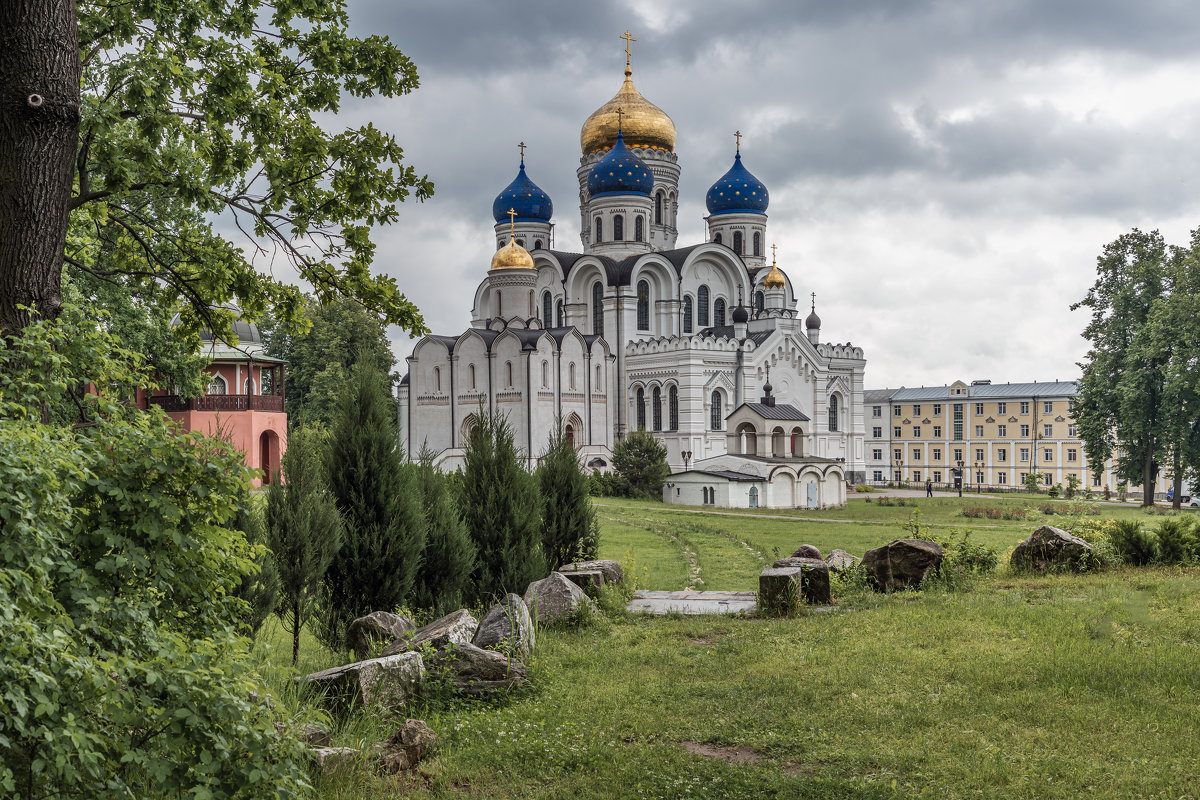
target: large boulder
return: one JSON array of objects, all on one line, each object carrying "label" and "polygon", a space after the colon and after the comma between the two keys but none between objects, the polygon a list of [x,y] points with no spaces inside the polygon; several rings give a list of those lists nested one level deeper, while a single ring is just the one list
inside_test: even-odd
[{"label": "large boulder", "polygon": [[844,570],[851,569],[858,564],[860,560],[856,557],[841,549],[834,549],[826,556],[825,560],[832,572],[840,572]]},{"label": "large boulder", "polygon": [[1020,571],[1067,571],[1080,572],[1087,568],[1093,548],[1089,543],[1058,528],[1044,525],[1039,527],[1025,540],[1015,548],[1010,559],[1010,564],[1013,569]]},{"label": "large boulder", "polygon": [[561,566],[559,571],[585,571],[598,570],[603,574],[605,583],[620,583],[623,578],[623,571],[620,563],[614,560],[592,560],[571,563]]},{"label": "large boulder", "polygon": [[935,542],[916,539],[897,539],[881,547],[866,551],[861,563],[878,591],[887,592],[918,587],[930,572],[938,568],[944,557],[943,549]]},{"label": "large boulder", "polygon": [[437,740],[437,736],[422,720],[408,719],[401,728],[386,740],[375,745],[372,750],[378,761],[378,768],[384,772],[395,772],[409,770],[415,767]]},{"label": "large boulder", "polygon": [[470,643],[478,627],[478,622],[466,609],[460,609],[399,638],[384,650],[384,655],[416,650],[427,643],[433,647],[440,648],[449,644]]},{"label": "large boulder", "polygon": [[388,611],[375,611],[368,615],[354,620],[348,628],[346,639],[346,647],[353,651],[359,660],[366,659],[378,643],[390,644],[416,627],[411,620]]},{"label": "large boulder", "polygon": [[590,589],[598,589],[605,585],[605,578],[603,573],[599,570],[559,570],[559,573],[574,583],[586,592]]},{"label": "large boulder", "polygon": [[[790,557],[776,560],[771,568],[800,568],[799,598],[809,604],[827,605],[832,602],[830,586],[830,567],[824,560],[816,558]],[[762,580],[760,575],[760,594],[762,590]]]},{"label": "large boulder", "polygon": [[510,656],[525,660],[532,652],[535,645],[535,632],[528,608],[521,596],[509,593],[503,601],[492,606],[479,624],[471,643],[480,648],[500,650]]},{"label": "large boulder", "polygon": [[810,544],[801,544],[792,555],[793,558],[823,559],[822,554],[818,548]]},{"label": "large boulder", "polygon": [[575,584],[558,572],[552,572],[547,578],[531,583],[527,588],[523,598],[531,613],[535,615],[539,624],[549,624],[568,617],[584,606],[595,608],[595,603]]},{"label": "large boulder", "polygon": [[332,775],[351,771],[361,755],[356,748],[320,746],[310,748],[309,752],[322,774],[327,775]]},{"label": "large boulder", "polygon": [[328,704],[340,711],[359,706],[381,706],[392,709],[404,705],[423,679],[425,670],[420,653],[401,653],[352,663],[308,675],[302,680],[308,690],[321,693]]},{"label": "large boulder", "polygon": [[429,669],[434,676],[446,676],[458,691],[467,694],[482,694],[511,688],[527,677],[527,668],[517,659],[508,657],[503,653],[492,650],[486,650],[471,644],[453,644],[430,655],[428,661]]}]

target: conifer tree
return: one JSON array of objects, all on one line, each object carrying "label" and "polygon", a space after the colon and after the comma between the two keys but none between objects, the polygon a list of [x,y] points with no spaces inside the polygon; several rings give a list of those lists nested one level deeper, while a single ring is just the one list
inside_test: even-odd
[{"label": "conifer tree", "polygon": [[322,580],[340,545],[342,533],[342,522],[327,486],[327,477],[323,459],[325,444],[322,433],[309,429],[299,429],[291,435],[288,448],[282,460],[283,480],[277,475],[269,490],[266,516],[270,548],[273,554],[279,578],[280,603],[277,613],[283,625],[293,636],[293,665],[298,661],[300,630],[313,614]]},{"label": "conifer tree", "polygon": [[481,604],[508,592],[523,593],[528,584],[545,576],[546,568],[539,530],[541,508],[532,476],[522,466],[514,443],[512,431],[504,417],[497,413],[488,413],[480,409],[478,422],[469,436],[465,468],[461,484],[461,500],[466,526],[477,549],[477,564],[467,598],[471,604]]},{"label": "conifer tree", "polygon": [[399,447],[385,375],[373,364],[359,362],[351,376],[333,432],[329,460],[331,490],[346,526],[343,544],[326,575],[327,606],[320,633],[326,644],[337,649],[343,647],[345,630],[354,619],[378,610],[393,611],[410,598],[425,542],[425,522],[420,491],[415,470],[402,470],[403,455]]},{"label": "conifer tree", "polygon": [[420,455],[418,470],[422,491],[427,534],[422,563],[415,582],[414,605],[419,608],[431,609],[439,616],[462,607],[465,591],[476,563],[476,549],[466,528],[448,477],[440,473],[433,465],[433,453],[424,448]]},{"label": "conifer tree", "polygon": [[542,458],[536,473],[542,504],[542,544],[550,569],[577,559],[595,558],[598,541],[598,533],[595,512],[589,500],[588,480],[580,468],[576,452],[558,424],[551,434],[547,450]]},{"label": "conifer tree", "polygon": [[245,575],[233,593],[247,604],[244,620],[251,634],[256,634],[266,619],[275,611],[279,601],[279,578],[273,555],[266,545],[266,534],[263,515],[256,507],[248,492],[242,491],[239,496],[236,515],[230,524],[231,529],[241,531],[249,544],[258,548],[254,560],[258,572],[254,574]]},{"label": "conifer tree", "polygon": [[637,497],[661,499],[662,484],[671,472],[666,459],[667,453],[666,448],[649,432],[639,429],[625,436],[614,448],[613,463],[615,471],[628,482],[631,496]]}]

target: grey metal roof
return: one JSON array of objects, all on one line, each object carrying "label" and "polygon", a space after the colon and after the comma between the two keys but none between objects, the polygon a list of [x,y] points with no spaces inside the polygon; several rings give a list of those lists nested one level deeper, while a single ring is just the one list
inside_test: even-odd
[{"label": "grey metal roof", "polygon": [[765,419],[784,421],[808,421],[811,419],[797,408],[789,404],[779,404],[771,406],[760,403],[744,403],[743,406],[749,408],[760,416]]},{"label": "grey metal roof", "polygon": [[890,401],[895,390],[891,389],[876,389],[872,390],[864,390],[863,396],[864,398],[864,404],[879,403],[885,403]]},{"label": "grey metal roof", "polygon": [[900,388],[891,393],[890,400],[896,402],[949,400],[967,398],[973,400],[1030,397],[1071,397],[1077,393],[1077,384],[1073,381],[1040,382],[973,385],[966,387],[966,393],[962,395],[951,395],[949,386]]},{"label": "grey metal roof", "polygon": [[[721,338],[734,339],[734,328],[731,324],[724,326],[717,326],[705,328],[700,330],[698,335],[707,336],[714,338]],[[756,346],[760,346],[764,342],[775,332],[772,330],[749,332],[746,338],[754,342]]]},{"label": "grey metal roof", "polygon": [[723,470],[689,470],[684,472],[673,473],[668,477],[690,474],[696,474],[709,475],[726,479],[738,482],[765,482],[767,479],[763,477],[739,472]]}]

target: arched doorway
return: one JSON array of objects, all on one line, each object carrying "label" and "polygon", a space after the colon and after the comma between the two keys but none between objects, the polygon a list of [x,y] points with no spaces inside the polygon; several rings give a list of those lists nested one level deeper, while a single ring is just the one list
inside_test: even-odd
[{"label": "arched doorway", "polygon": [[774,457],[782,457],[786,455],[785,450],[785,434],[782,427],[777,426],[772,432],[772,438],[771,455]]},{"label": "arched doorway", "polygon": [[748,455],[757,455],[757,433],[753,424],[746,422],[738,426],[735,433],[738,441],[741,454]]},{"label": "arched doorway", "polygon": [[791,473],[784,471],[779,471],[771,478],[771,498],[768,506],[776,508],[791,508],[797,505],[795,497],[795,478]]},{"label": "arched doorway", "polygon": [[271,484],[279,470],[279,436],[272,430],[267,430],[262,432],[259,439],[259,455],[260,467],[263,471],[263,485]]},{"label": "arched doorway", "polygon": [[792,457],[801,457],[803,454],[802,433],[800,427],[796,427],[792,429],[790,437],[790,448]]}]

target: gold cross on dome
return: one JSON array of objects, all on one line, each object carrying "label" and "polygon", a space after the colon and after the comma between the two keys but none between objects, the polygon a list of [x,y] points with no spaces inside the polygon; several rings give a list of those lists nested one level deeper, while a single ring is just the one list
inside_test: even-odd
[{"label": "gold cross on dome", "polygon": [[524,156],[524,151],[527,145],[523,141],[518,144],[520,151],[521,161],[523,164]]},{"label": "gold cross on dome", "polygon": [[510,243],[515,235],[515,220],[517,213],[514,208],[510,208],[507,213],[510,217]]},{"label": "gold cross on dome", "polygon": [[622,126],[623,120],[623,116],[624,112],[622,107],[617,107],[616,111],[618,118],[618,129],[620,133]]},{"label": "gold cross on dome", "polygon": [[627,69],[630,65],[630,60],[631,54],[630,43],[638,40],[634,36],[633,38],[628,28],[625,33],[619,37],[626,41],[625,51],[627,56]]},{"label": "gold cross on dome", "polygon": [[742,135],[739,130],[734,133],[736,144],[736,148],[738,153],[740,153],[740,139]]},{"label": "gold cross on dome", "polygon": [[777,245],[773,243],[771,247],[772,247],[773,261],[773,265],[775,264],[776,258],[776,249]]}]

